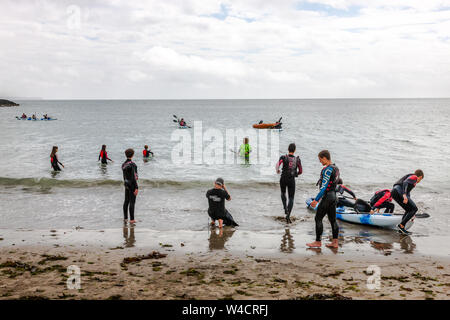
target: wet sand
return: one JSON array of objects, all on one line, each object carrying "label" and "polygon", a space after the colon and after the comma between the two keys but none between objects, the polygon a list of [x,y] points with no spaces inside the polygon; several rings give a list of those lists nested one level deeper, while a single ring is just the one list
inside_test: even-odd
[{"label": "wet sand", "polygon": [[[182,231],[162,232],[128,227],[123,229],[99,230],[0,230],[0,299],[270,299],[450,299],[450,260],[447,251],[441,255],[424,254],[399,243],[386,244],[343,238],[339,249],[306,250],[305,244],[312,236],[286,232],[252,232],[229,229],[220,234],[217,229],[208,231]],[[77,265],[81,271],[81,289],[68,289],[66,281],[69,275],[66,268],[71,265]],[[373,264],[380,268],[380,288],[370,290],[366,285],[371,273],[367,268]]]}]

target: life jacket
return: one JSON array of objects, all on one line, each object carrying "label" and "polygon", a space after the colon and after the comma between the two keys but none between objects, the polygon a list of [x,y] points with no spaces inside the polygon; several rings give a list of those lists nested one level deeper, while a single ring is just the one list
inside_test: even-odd
[{"label": "life jacket", "polygon": [[[375,193],[370,200],[370,205],[373,206],[387,193],[385,192],[392,192],[388,189],[384,189],[376,192]],[[388,200],[386,201],[391,201],[392,197],[392,195]]]},{"label": "life jacket", "polygon": [[100,154],[100,158],[103,160],[104,158],[106,161],[107,157],[107,152],[102,150],[101,150]]},{"label": "life jacket", "polygon": [[394,185],[394,186],[398,185],[402,186],[405,181],[411,176],[414,174],[408,174],[406,175],[397,181]]},{"label": "life jacket", "polygon": [[322,169],[320,177],[316,185],[317,186],[319,186],[319,188],[322,188],[323,177],[325,170],[329,167],[331,167],[333,170],[332,174],[329,181],[326,191],[327,192],[331,190],[336,190],[337,184],[338,186],[338,181],[340,177],[340,173],[338,167],[334,164],[330,164],[330,165]]},{"label": "life jacket", "polygon": [[292,177],[298,177],[298,174],[297,165],[299,157],[297,156],[292,157],[287,154],[285,155],[285,159],[287,159],[287,171],[289,176]]},{"label": "life jacket", "polygon": [[146,149],[144,149],[143,152],[143,156],[145,157],[149,157],[150,153],[150,151]]}]

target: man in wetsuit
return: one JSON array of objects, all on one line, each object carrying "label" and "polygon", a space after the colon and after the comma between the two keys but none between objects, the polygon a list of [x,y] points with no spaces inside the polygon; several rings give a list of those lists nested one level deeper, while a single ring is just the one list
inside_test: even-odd
[{"label": "man in wetsuit", "polygon": [[127,149],[125,152],[127,159],[122,165],[123,176],[124,180],[125,192],[125,198],[123,206],[124,219],[125,223],[128,219],[128,210],[129,208],[130,219],[130,223],[134,224],[136,222],[134,218],[134,213],[136,197],[138,194],[138,186],[137,182],[138,178],[137,168],[136,164],[132,160],[134,153],[134,149]]},{"label": "man in wetsuit", "polygon": [[206,196],[208,200],[209,207],[208,210],[208,214],[212,220],[211,225],[215,225],[215,221],[218,220],[219,222],[219,228],[223,228],[223,224],[230,226],[238,226],[229,212],[225,208],[225,200],[230,201],[232,196],[230,196],[222,178],[217,178],[214,185],[214,188],[207,191]]},{"label": "man in wetsuit", "polygon": [[406,234],[410,234],[405,228],[406,224],[410,219],[414,217],[418,209],[414,202],[410,197],[410,192],[415,188],[416,184],[420,182],[423,178],[424,174],[422,170],[418,169],[412,174],[408,174],[403,177],[394,184],[394,187],[391,192],[394,200],[405,210],[405,214],[403,215],[401,223],[397,226],[400,233]]},{"label": "man in wetsuit", "polygon": [[[299,156],[295,156],[296,147],[295,143],[291,143],[288,148],[288,154],[281,156],[279,160],[276,165],[276,171],[278,175],[280,172],[280,165],[282,165],[282,168],[280,181],[281,197],[286,218],[287,223],[291,223],[290,216],[293,206],[294,202],[295,188],[295,178],[302,174],[302,168],[301,161]],[[289,200],[287,205],[286,192],[286,188],[288,191],[288,196]]]},{"label": "man in wetsuit", "polygon": [[383,189],[376,192],[375,193],[372,197],[370,201],[371,210],[370,213],[371,214],[375,213],[375,210],[378,214],[380,211],[380,209],[385,208],[384,214],[385,213],[393,213],[395,206],[392,202],[392,197],[391,190],[387,189]]},{"label": "man in wetsuit", "polygon": [[154,156],[153,152],[150,150],[149,149],[148,145],[145,145],[144,148],[143,153],[143,157],[146,159],[148,159],[150,156],[151,153],[152,157]]},{"label": "man in wetsuit", "polygon": [[323,225],[322,221],[326,214],[327,215],[332,228],[332,242],[326,245],[327,247],[334,248],[338,248],[338,242],[339,228],[336,219],[336,188],[339,177],[339,170],[331,161],[331,156],[329,150],[323,150],[318,155],[319,160],[324,167],[321,172],[320,178],[318,182],[320,189],[319,193],[311,204],[314,209],[320,200],[315,217],[316,231],[316,241],[306,245],[312,248],[321,248],[321,239],[323,231]]},{"label": "man in wetsuit", "polygon": [[343,185],[343,182],[341,178],[339,178],[337,187],[336,188],[336,193],[340,193],[341,196],[337,198],[337,207],[341,207],[343,206],[352,208],[355,204],[348,199],[343,196],[344,192],[348,193],[354,200],[355,202],[357,199],[355,193],[349,188],[347,186]]}]

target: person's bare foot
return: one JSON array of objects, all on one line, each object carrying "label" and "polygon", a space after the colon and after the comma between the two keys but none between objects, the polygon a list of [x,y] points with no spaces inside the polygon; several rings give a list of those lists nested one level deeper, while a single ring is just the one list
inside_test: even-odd
[{"label": "person's bare foot", "polygon": [[307,243],[306,245],[311,248],[320,248],[321,246],[321,241],[315,241],[311,243]]},{"label": "person's bare foot", "polygon": [[326,244],[326,247],[331,248],[338,248],[338,239],[333,239],[331,243]]}]

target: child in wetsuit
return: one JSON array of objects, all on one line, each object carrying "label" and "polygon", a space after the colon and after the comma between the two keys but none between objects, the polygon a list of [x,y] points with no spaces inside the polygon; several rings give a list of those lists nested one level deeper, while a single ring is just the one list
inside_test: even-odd
[{"label": "child in wetsuit", "polygon": [[135,205],[136,197],[138,194],[138,186],[137,182],[138,178],[137,168],[136,164],[132,160],[134,153],[134,149],[127,149],[125,152],[127,159],[122,165],[123,176],[124,180],[125,192],[125,198],[123,206],[124,219],[125,223],[128,219],[128,210],[130,217],[130,223],[135,223],[134,214]]},{"label": "child in wetsuit", "polygon": [[100,152],[98,160],[99,162],[101,159],[101,163],[106,165],[108,160],[112,162],[114,162],[108,156],[106,150],[106,145],[102,145],[102,150]]},{"label": "child in wetsuit", "polygon": [[154,156],[153,152],[149,149],[148,145],[145,145],[144,148],[143,153],[143,157],[147,159],[151,156],[150,155],[151,153],[152,157]]},{"label": "child in wetsuit", "polygon": [[57,156],[56,153],[58,152],[58,148],[57,146],[53,146],[52,151],[50,156],[51,164],[52,167],[54,171],[61,171],[61,168],[59,167],[59,163],[64,169],[64,165],[59,161]]}]

